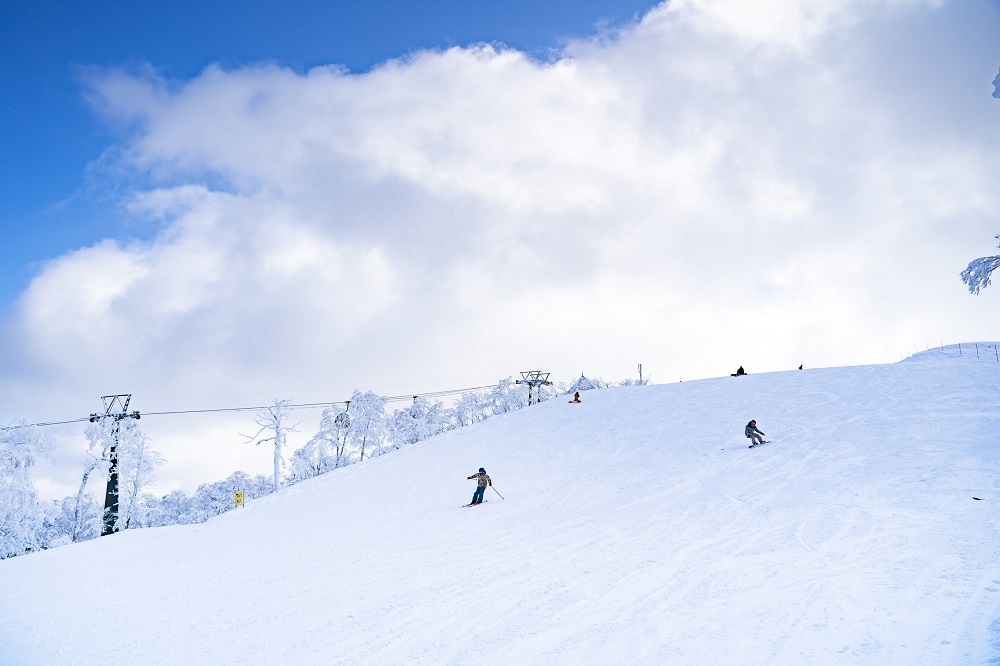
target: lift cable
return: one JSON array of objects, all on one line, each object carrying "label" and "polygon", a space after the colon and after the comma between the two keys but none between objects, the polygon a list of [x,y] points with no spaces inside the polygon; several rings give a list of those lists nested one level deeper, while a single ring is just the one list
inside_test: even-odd
[{"label": "lift cable", "polygon": [[[260,406],[235,407],[223,408],[182,410],[151,412],[141,412],[141,416],[152,416],[190,414],[253,411],[265,410],[274,405]],[[462,393],[486,390],[495,388],[496,384],[484,386],[428,392],[420,394],[411,394],[396,396],[382,396],[386,403],[423,397],[440,397]],[[89,417],[53,422],[43,422],[28,424],[17,424],[0,427],[0,431],[32,427],[39,427],[70,424],[90,421]],[[335,405],[348,405],[350,400],[326,402],[289,404],[288,408],[295,409],[325,408]]]}]

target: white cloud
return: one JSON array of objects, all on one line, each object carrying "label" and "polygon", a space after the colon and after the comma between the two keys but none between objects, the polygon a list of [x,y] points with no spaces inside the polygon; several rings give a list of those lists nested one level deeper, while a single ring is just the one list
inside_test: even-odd
[{"label": "white cloud", "polygon": [[[933,12],[943,34],[991,17],[986,5],[969,14],[935,2],[757,2],[691,0],[662,6],[618,33],[570,43],[560,59],[541,63],[513,50],[484,45],[424,52],[354,75],[332,65],[298,73],[272,65],[212,66],[191,81],[164,81],[149,73],[103,72],[91,80],[94,107],[126,130],[109,178],[123,172],[144,182],[128,201],[131,216],[159,221],[162,231],[146,242],[103,242],[50,261],[25,293],[12,317],[8,348],[31,351],[8,386],[29,387],[37,373],[58,377],[63,395],[99,395],[104,385],[129,386],[148,409],[228,404],[247,400],[339,398],[352,387],[500,375],[539,366],[570,378],[580,372],[622,378],[639,363],[661,381],[726,373],[740,363],[753,370],[890,360],[903,343],[988,337],[999,321],[989,293],[971,301],[957,276],[968,260],[990,250],[998,194],[988,175],[1000,172],[1000,152],[986,128],[998,111],[986,94],[953,123],[913,124],[886,65],[884,44],[903,18]],[[928,96],[963,63],[951,60],[924,77]],[[164,429],[164,437],[184,460],[184,434]]]}]

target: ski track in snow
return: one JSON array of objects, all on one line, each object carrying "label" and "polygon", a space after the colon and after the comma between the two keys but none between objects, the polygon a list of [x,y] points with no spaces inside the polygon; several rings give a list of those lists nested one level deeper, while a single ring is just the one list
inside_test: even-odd
[{"label": "ski track in snow", "polygon": [[[0,562],[0,664],[166,663],[370,663],[903,664],[1000,664],[999,464],[996,459],[1000,365],[936,350],[893,365],[809,370],[585,392],[582,406],[557,400],[488,421],[295,486],[201,525],[141,530]],[[489,489],[486,505],[466,510],[475,485],[464,477],[484,465],[506,500]],[[750,451],[741,430],[752,417],[772,441]]]}]

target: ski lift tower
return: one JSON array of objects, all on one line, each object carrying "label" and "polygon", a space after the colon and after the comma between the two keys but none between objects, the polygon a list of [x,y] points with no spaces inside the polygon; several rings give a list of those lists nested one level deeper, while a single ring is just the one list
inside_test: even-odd
[{"label": "ski lift tower", "polygon": [[118,515],[118,466],[117,449],[119,429],[121,421],[128,418],[137,420],[141,417],[137,409],[129,414],[128,410],[131,394],[120,394],[101,397],[105,410],[103,414],[95,413],[90,415],[90,422],[97,422],[103,419],[114,419],[114,442],[110,449],[110,466],[106,490],[105,507],[103,517],[101,536],[109,535],[118,531],[116,526]]},{"label": "ski lift tower", "polygon": [[522,376],[522,380],[516,380],[515,384],[527,384],[529,388],[528,405],[536,404],[541,401],[540,394],[540,386],[549,385],[553,383],[547,379],[551,373],[544,373],[541,371],[525,371],[520,373]]}]

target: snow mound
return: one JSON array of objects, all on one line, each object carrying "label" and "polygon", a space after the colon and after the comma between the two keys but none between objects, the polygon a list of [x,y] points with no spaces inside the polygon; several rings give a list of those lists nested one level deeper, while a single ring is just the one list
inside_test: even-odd
[{"label": "snow mound", "polygon": [[[999,418],[1000,363],[944,348],[889,365],[795,371],[661,385],[588,391],[581,405],[551,400],[295,486],[203,524],[136,531],[0,562],[0,663],[117,663],[546,663],[949,664],[981,663],[1000,657],[1000,554],[996,547],[1000,482],[996,447]],[[484,505],[463,509],[475,488],[466,477],[483,465],[497,486]],[[753,417],[771,442],[749,451],[742,427]]]},{"label": "snow mound", "polygon": [[939,359],[960,359],[968,357],[983,361],[991,361],[1000,364],[1000,343],[994,342],[965,342],[963,343],[931,348],[922,352],[918,352],[902,360],[901,363],[918,362],[934,362]]}]

